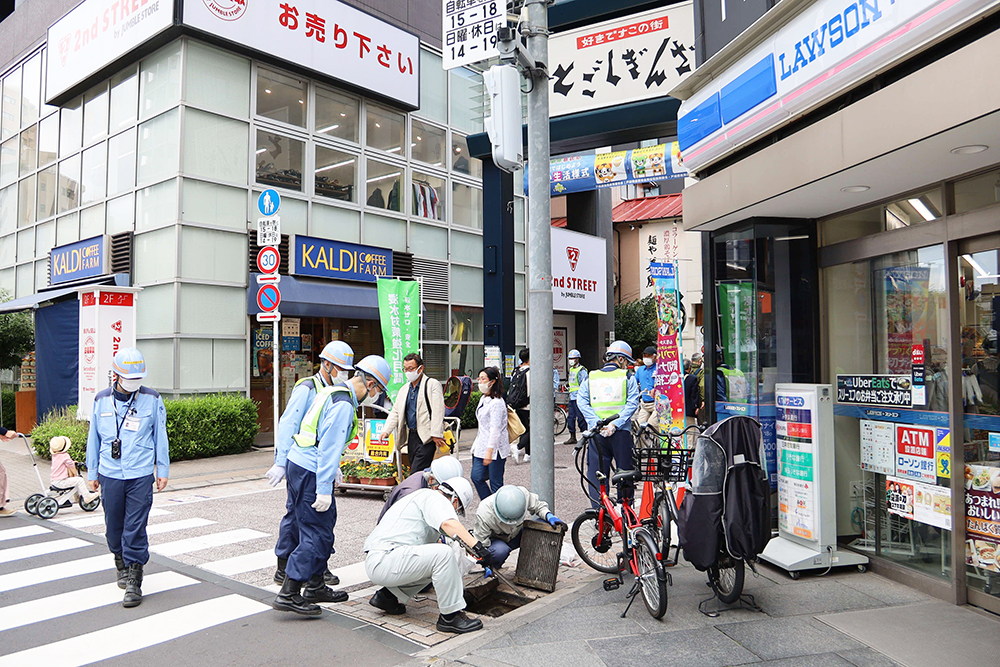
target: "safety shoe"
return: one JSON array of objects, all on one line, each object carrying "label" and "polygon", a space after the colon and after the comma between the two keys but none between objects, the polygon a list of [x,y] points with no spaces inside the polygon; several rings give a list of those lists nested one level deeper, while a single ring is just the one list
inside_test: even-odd
[{"label": "safety shoe", "polygon": [[117,554],[113,554],[114,556],[115,564],[117,572],[117,584],[120,589],[125,590],[127,587],[127,583],[129,571],[125,564],[121,555]]},{"label": "safety shoe", "polygon": [[405,605],[401,603],[391,591],[384,587],[376,592],[369,601],[369,604],[381,610],[390,615],[400,615],[404,614],[406,610]]},{"label": "safety shoe", "polygon": [[317,603],[320,602],[330,602],[337,603],[347,601],[349,596],[345,591],[335,591],[324,583],[324,576],[321,574],[312,577],[305,585],[302,590],[301,596],[307,602]]},{"label": "safety shoe", "polygon": [[131,563],[128,568],[128,576],[126,584],[126,591],[123,600],[123,606],[129,608],[138,606],[142,600],[141,586],[143,578],[143,565],[139,563]]},{"label": "safety shoe", "polygon": [[300,594],[302,582],[296,581],[286,576],[281,589],[276,597],[272,602],[272,608],[279,611],[290,611],[301,615],[313,617],[322,615],[322,609],[317,605],[306,601]]},{"label": "safety shoe", "polygon": [[436,627],[439,632],[448,632],[457,634],[461,634],[479,630],[483,627],[482,621],[478,619],[470,619],[463,610],[450,614],[440,614],[436,624]]},{"label": "safety shoe", "polygon": [[286,574],[285,570],[287,565],[287,558],[277,558],[277,567],[272,580],[278,585],[282,585],[286,578]]},{"label": "safety shoe", "polygon": [[578,441],[577,441],[575,433],[572,433],[569,438],[562,443],[560,444],[567,445],[572,445],[577,444]]},{"label": "safety shoe", "polygon": [[323,576],[325,584],[329,586],[337,586],[341,583],[339,577],[331,572],[327,566]]}]

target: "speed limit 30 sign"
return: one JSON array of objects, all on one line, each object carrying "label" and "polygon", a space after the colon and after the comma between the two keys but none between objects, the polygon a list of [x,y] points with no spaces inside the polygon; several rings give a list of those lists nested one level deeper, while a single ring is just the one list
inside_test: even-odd
[{"label": "speed limit 30 sign", "polygon": [[278,270],[280,263],[280,254],[277,248],[272,246],[268,246],[260,249],[257,256],[257,266],[260,272],[265,274],[269,273],[273,273]]}]

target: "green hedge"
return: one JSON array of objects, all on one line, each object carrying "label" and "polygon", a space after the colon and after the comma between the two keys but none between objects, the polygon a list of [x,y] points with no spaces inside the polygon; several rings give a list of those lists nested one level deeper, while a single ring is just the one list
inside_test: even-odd
[{"label": "green hedge", "polygon": [[463,413],[461,420],[462,429],[474,428],[478,428],[478,422],[476,416],[476,410],[482,395],[479,391],[473,390],[470,395],[468,403]]},{"label": "green hedge", "polygon": [[0,392],[0,401],[2,401],[2,421],[0,421],[0,426],[9,430],[14,430],[16,421],[16,412],[15,393],[13,390],[5,389]]},{"label": "green hedge", "polygon": [[[250,450],[258,430],[256,402],[242,396],[219,394],[176,400],[166,399],[167,427],[171,461],[176,461],[246,452]],[[52,413],[31,432],[35,451],[44,458],[49,458],[48,441],[55,435],[69,436],[73,443],[69,452],[74,460],[84,460],[89,422],[75,420],[76,406],[72,406]]]}]

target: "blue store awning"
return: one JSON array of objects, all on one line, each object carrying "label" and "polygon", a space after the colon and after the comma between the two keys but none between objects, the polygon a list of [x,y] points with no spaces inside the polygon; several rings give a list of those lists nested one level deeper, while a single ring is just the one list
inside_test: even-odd
[{"label": "blue store awning", "polygon": [[[280,283],[281,301],[278,309],[283,316],[304,317],[321,317],[378,320],[379,316],[377,288],[373,285],[351,285],[320,280],[311,280],[282,275]],[[257,274],[251,273],[249,286],[247,290],[247,311],[249,315],[255,315],[261,311],[257,304],[256,298],[259,287],[256,281]]]}]

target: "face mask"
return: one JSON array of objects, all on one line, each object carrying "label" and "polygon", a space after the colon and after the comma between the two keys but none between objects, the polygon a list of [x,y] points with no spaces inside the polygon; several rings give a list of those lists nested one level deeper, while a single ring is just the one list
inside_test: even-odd
[{"label": "face mask", "polygon": [[405,371],[405,377],[408,383],[412,383],[416,381],[419,376],[419,370],[412,371]]},{"label": "face mask", "polygon": [[119,384],[123,391],[131,394],[139,389],[142,385],[142,378],[134,379],[119,378]]},{"label": "face mask", "polygon": [[569,361],[571,367],[573,367],[577,366],[579,362],[578,361],[577,359],[571,359],[570,362]]},{"label": "face mask", "polygon": [[479,392],[484,395],[488,395],[492,385],[492,383],[484,383],[480,382],[478,385]]},{"label": "face mask", "polygon": [[643,364],[648,367],[652,365],[653,363],[653,359],[649,358],[643,358]]}]

